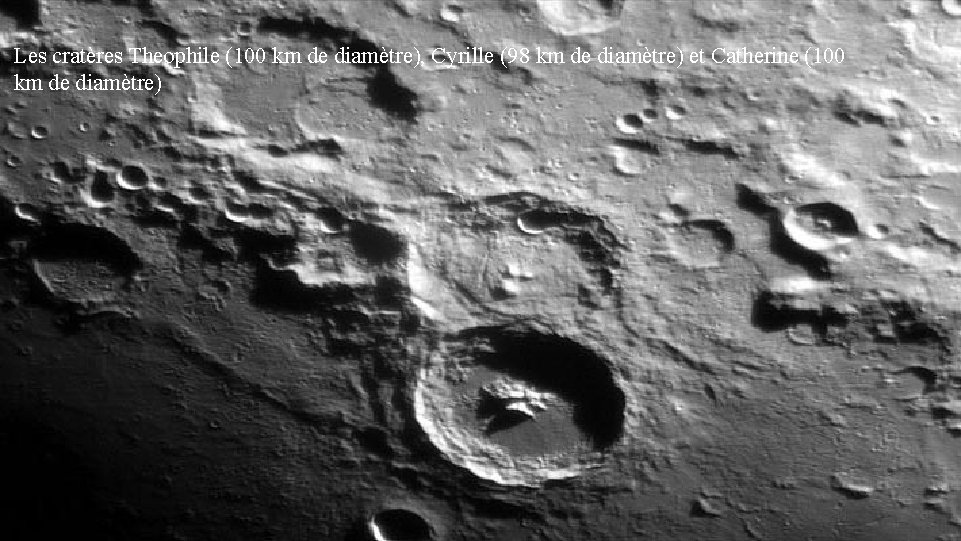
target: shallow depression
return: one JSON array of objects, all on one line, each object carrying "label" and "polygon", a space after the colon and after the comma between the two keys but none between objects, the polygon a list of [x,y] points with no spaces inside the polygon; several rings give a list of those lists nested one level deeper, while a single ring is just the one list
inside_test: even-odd
[{"label": "shallow depression", "polygon": [[695,219],[686,221],[674,229],[670,242],[672,256],[686,266],[696,268],[716,267],[723,263],[725,257],[735,249],[735,237],[726,224],[720,220],[710,219]]}]

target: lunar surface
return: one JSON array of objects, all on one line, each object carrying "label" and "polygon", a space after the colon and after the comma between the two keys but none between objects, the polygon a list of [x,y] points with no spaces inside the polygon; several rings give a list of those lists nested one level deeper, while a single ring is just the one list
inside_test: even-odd
[{"label": "lunar surface", "polygon": [[731,540],[958,540],[961,536],[961,6],[957,0],[650,0],[0,0],[0,539],[380,541]]}]

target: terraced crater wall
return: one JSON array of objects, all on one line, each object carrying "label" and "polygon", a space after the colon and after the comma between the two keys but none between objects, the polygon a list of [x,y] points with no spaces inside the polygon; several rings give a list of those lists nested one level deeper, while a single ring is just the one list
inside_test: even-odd
[{"label": "terraced crater wall", "polygon": [[0,0],[0,539],[379,541],[718,540],[948,540],[961,538],[961,366],[955,364],[961,321],[961,7],[957,0]]}]

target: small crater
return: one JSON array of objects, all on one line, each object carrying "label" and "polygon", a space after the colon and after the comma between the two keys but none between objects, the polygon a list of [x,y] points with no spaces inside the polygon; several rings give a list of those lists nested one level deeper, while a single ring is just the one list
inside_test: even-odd
[{"label": "small crater", "polygon": [[918,398],[937,390],[939,385],[939,377],[937,372],[926,367],[918,365],[908,367],[896,372],[900,383],[901,394],[902,398],[911,399]]},{"label": "small crater", "polygon": [[13,247],[9,241],[23,233],[27,232],[29,228],[29,224],[25,224],[23,219],[16,213],[16,204],[12,201],[4,197],[0,193],[0,257],[6,256]]},{"label": "small crater", "polygon": [[212,197],[211,193],[206,189],[202,187],[198,186],[194,186],[189,189],[188,194],[193,203],[204,203],[210,200]]},{"label": "small crater", "polygon": [[173,194],[165,193],[159,196],[153,205],[157,210],[178,215],[182,215],[186,209],[186,205],[180,198]]},{"label": "small crater", "polygon": [[235,34],[240,37],[248,37],[252,35],[254,28],[254,23],[249,20],[243,20],[245,21],[240,21],[235,24]]},{"label": "small crater", "polygon": [[852,213],[843,207],[834,203],[822,202],[798,206],[788,211],[782,219],[782,225],[784,232],[794,243],[803,248],[815,252],[821,252],[853,241],[859,234],[858,226],[855,218]]},{"label": "small crater", "polygon": [[41,213],[37,208],[29,204],[17,204],[14,208],[15,214],[18,218],[29,223],[38,224],[41,222]]},{"label": "small crater", "polygon": [[665,111],[665,115],[668,120],[679,120],[683,118],[688,114],[686,108],[680,105],[672,105],[667,107]]},{"label": "small crater", "polygon": [[149,186],[151,190],[156,191],[162,191],[167,189],[169,185],[168,180],[164,177],[154,177],[150,179]]},{"label": "small crater", "polygon": [[118,183],[120,187],[129,190],[139,190],[145,188],[148,184],[150,180],[149,176],[145,170],[139,165],[127,165],[122,168],[118,177]]},{"label": "small crater", "polygon": [[628,113],[618,117],[616,121],[616,126],[619,131],[627,135],[633,135],[638,133],[643,129],[644,123],[642,116],[637,113]]},{"label": "small crater", "polygon": [[246,222],[251,217],[249,210],[246,205],[235,201],[229,201],[225,206],[224,213],[224,217],[228,220],[235,223],[242,224]]},{"label": "small crater", "polygon": [[610,153],[614,161],[613,168],[616,173],[623,176],[639,176],[651,165],[648,156],[655,156],[661,154],[658,146],[650,141],[626,139],[617,139],[610,147]]},{"label": "small crater", "polygon": [[104,206],[112,203],[115,197],[115,190],[109,179],[109,176],[107,172],[100,170],[94,174],[89,193],[93,206]]},{"label": "small crater", "polygon": [[557,232],[572,246],[578,250],[581,260],[594,266],[602,266],[604,270],[618,264],[616,253],[621,244],[607,227],[602,218],[582,211],[550,203],[541,207],[521,211],[516,220],[517,228],[527,234],[534,235]]},{"label": "small crater", "polygon": [[881,223],[871,225],[866,229],[865,234],[872,239],[877,240],[882,240],[886,237],[891,233],[890,228],[885,224],[879,224]]},{"label": "small crater", "polygon": [[350,226],[349,237],[355,252],[369,263],[379,265],[392,263],[402,257],[406,250],[406,246],[401,236],[381,226],[362,222],[352,222]]},{"label": "small crater", "polygon": [[807,223],[808,229],[833,235],[848,236],[855,236],[859,233],[856,221],[850,212],[837,204],[829,203],[816,203],[801,206],[796,209],[797,215]]},{"label": "small crater", "polygon": [[721,264],[724,258],[735,249],[735,238],[729,227],[723,221],[712,219],[696,219],[684,221],[679,227],[675,228],[671,241],[671,252],[676,259],[686,265],[695,268],[702,268],[715,267]]},{"label": "small crater", "polygon": [[569,36],[594,34],[608,30],[616,25],[620,18],[626,0],[536,0],[546,22],[551,29],[559,34]]},{"label": "small crater", "polygon": [[345,229],[347,225],[347,218],[341,212],[334,208],[323,208],[316,211],[316,215],[319,221],[321,231],[328,234],[333,234],[342,233]]},{"label": "small crater", "polygon": [[43,140],[47,138],[49,134],[49,130],[46,126],[42,125],[36,125],[31,130],[31,138],[38,140]]},{"label": "small crater", "polygon": [[67,183],[72,182],[75,178],[68,164],[62,161],[57,161],[50,165],[50,177],[54,182],[63,183]]},{"label": "small crater", "polygon": [[523,232],[532,235],[542,234],[546,229],[561,227],[567,221],[568,216],[563,213],[539,209],[524,212],[517,217],[517,227]]},{"label": "small crater", "polygon": [[764,196],[745,188],[739,192],[739,205],[771,220],[771,251],[786,260],[804,268],[811,277],[822,279],[830,278],[833,274],[832,261],[838,257],[838,249],[855,241],[859,233],[854,215],[839,205],[827,202],[808,204],[799,206],[780,214],[780,219],[775,219],[778,213],[770,200]]},{"label": "small crater", "polygon": [[368,530],[372,541],[431,541],[433,537],[433,529],[428,521],[421,515],[411,510],[399,508],[380,510],[369,519]]}]

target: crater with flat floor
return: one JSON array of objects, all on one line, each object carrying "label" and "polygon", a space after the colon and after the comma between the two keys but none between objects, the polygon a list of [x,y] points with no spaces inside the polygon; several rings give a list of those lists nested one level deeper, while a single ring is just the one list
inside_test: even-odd
[{"label": "crater with flat floor", "polygon": [[471,471],[480,477],[502,484],[536,486],[547,480],[574,477],[600,464],[604,455],[620,438],[624,421],[625,396],[616,383],[606,360],[597,353],[571,339],[526,327],[492,327],[467,331],[450,339],[430,355],[428,365],[420,371],[415,394],[415,408],[418,422],[433,443],[448,460]]}]

